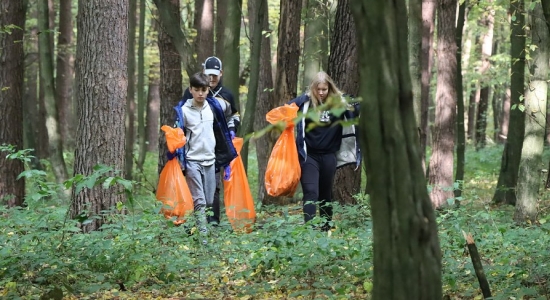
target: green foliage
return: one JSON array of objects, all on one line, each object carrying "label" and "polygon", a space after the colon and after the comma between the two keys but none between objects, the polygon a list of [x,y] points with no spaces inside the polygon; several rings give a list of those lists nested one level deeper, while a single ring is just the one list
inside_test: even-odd
[{"label": "green foliage", "polygon": [[[334,231],[323,232],[316,229],[324,220],[314,219],[313,224],[304,225],[300,206],[273,207],[269,206],[258,207],[256,227],[250,234],[233,233],[226,219],[217,227],[210,228],[207,245],[203,245],[193,225],[194,219],[178,228],[159,213],[161,205],[143,185],[125,181],[113,174],[110,168],[99,165],[93,175],[72,177],[67,183],[76,189],[122,184],[132,201],[105,213],[125,211],[129,214],[112,214],[101,230],[87,234],[81,233],[78,220],[67,219],[69,204],[53,200],[47,201],[39,197],[26,197],[26,208],[0,208],[0,294],[8,298],[35,299],[42,295],[61,289],[69,299],[104,298],[136,299],[176,297],[181,298],[222,298],[255,295],[262,298],[350,299],[369,299],[373,286],[371,205],[369,195],[355,195],[358,204],[353,206],[335,206]],[[496,179],[502,147],[490,147],[483,151],[467,151],[464,191],[459,207],[438,212],[437,219],[442,255],[444,293],[458,299],[472,299],[481,295],[462,232],[473,233],[495,299],[543,296],[549,288],[550,269],[547,264],[550,224],[545,206],[541,205],[540,222],[527,227],[517,227],[512,221],[513,207],[494,208],[489,205]],[[145,178],[157,178],[155,158],[148,157],[147,162]],[[21,175],[32,181],[44,176],[41,172],[30,170]],[[45,185],[43,189],[53,198],[55,186]],[[253,183],[257,185],[256,174],[249,173]]]}]

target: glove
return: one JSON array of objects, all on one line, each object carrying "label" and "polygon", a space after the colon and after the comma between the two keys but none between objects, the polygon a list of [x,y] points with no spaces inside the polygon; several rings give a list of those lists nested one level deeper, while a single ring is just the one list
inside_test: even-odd
[{"label": "glove", "polygon": [[230,134],[232,141],[234,139],[236,135],[234,131],[233,132],[231,129]]},{"label": "glove", "polygon": [[173,153],[168,151],[166,155],[169,161],[170,160],[171,160],[176,157],[176,153],[175,152]]},{"label": "glove", "polygon": [[224,167],[224,175],[223,179],[227,181],[228,179],[229,181],[230,177],[231,170],[229,165],[228,165]]}]

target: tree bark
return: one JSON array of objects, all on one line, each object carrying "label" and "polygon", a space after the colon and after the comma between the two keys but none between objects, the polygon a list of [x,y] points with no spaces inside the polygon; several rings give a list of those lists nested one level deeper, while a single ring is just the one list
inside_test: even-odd
[{"label": "tree bark", "polygon": [[149,71],[148,81],[149,83],[147,100],[146,129],[147,151],[152,152],[159,152],[159,143],[158,145],[160,126],[159,127],[160,107],[160,96],[159,81],[160,77],[159,70],[159,63],[157,62],[150,66]]},{"label": "tree bark", "polygon": [[307,0],[306,18],[304,21],[304,40],[303,53],[304,77],[303,75],[301,90],[304,91],[309,87],[312,79],[322,68],[323,57],[329,54],[321,51],[322,38],[328,35],[328,17],[323,12],[323,6],[326,4],[322,1],[316,0]]},{"label": "tree bark", "polygon": [[477,113],[475,134],[476,134],[475,142],[476,150],[479,150],[484,148],[486,144],[486,135],[487,123],[488,107],[491,88],[487,74],[491,66],[490,59],[492,54],[493,42],[494,16],[494,10],[491,5],[493,0],[488,0],[486,11],[483,16],[481,23],[486,28],[486,32],[483,33],[480,41],[482,45],[481,52],[482,65],[480,71],[480,75],[483,81],[481,84],[480,97]]},{"label": "tree bark", "polygon": [[74,150],[74,135],[76,127],[74,118],[73,83],[73,78],[74,74],[73,67],[73,57],[72,48],[73,32],[72,9],[71,0],[60,0],[59,5],[59,32],[57,44],[56,77],[56,97],[58,110],[61,137],[64,147],[68,150]]},{"label": "tree bark", "polygon": [[198,71],[202,69],[202,64],[206,59],[206,58],[214,55],[214,0],[202,0],[198,1],[195,1],[195,6],[194,27],[197,31],[197,33],[194,44],[195,50],[197,57],[197,64],[194,68]]},{"label": "tree bark", "polygon": [[422,77],[422,67],[421,63],[422,59],[422,32],[423,28],[422,17],[422,0],[409,0],[408,19],[409,35],[408,39],[409,51],[409,60],[411,76],[411,81],[413,94],[415,119],[419,127],[421,123],[421,99]]},{"label": "tree bark", "polygon": [[[158,44],[160,57],[160,125],[173,125],[174,121],[174,112],[173,107],[183,95],[182,78],[182,60],[181,55],[178,55],[177,44],[173,38],[167,33],[168,28],[161,26],[159,30]],[[158,173],[160,173],[167,161],[166,152],[167,150],[165,136],[159,133],[158,146],[159,151],[158,168]],[[177,21],[176,28],[180,28],[180,18],[178,18],[180,9],[179,0],[170,0],[164,8],[172,14],[171,18]],[[160,132],[160,127],[156,129]]]},{"label": "tree bark", "polygon": [[[145,161],[147,149],[146,140],[147,142],[146,125],[145,117],[147,102],[146,104],[145,91],[145,41],[145,27],[146,17],[145,13],[146,7],[146,0],[139,0],[139,31],[138,48],[137,52],[138,58],[137,69],[138,67],[137,88],[137,133],[139,148],[139,152],[137,162],[137,166],[139,170],[143,170],[143,166]],[[152,26],[153,29],[156,26]]]},{"label": "tree bark", "polygon": [[[78,114],[79,121],[75,154],[74,174],[89,176],[93,174],[95,166],[99,164],[112,167],[114,171],[123,171],[120,176],[124,177],[125,130],[124,122],[128,80],[127,64],[128,52],[128,0],[79,0],[78,8],[77,30],[78,28],[76,70]],[[100,185],[78,191],[73,189],[71,208],[71,217],[87,218],[88,223],[81,226],[84,232],[97,231],[106,220],[103,215],[105,210],[110,210],[118,203],[125,202],[125,196],[120,185],[104,188]],[[109,174],[114,177],[114,172]]]},{"label": "tree bark", "polygon": [[432,76],[433,44],[433,40],[435,25],[436,0],[422,0],[422,23],[421,66],[421,101],[420,105],[421,119],[419,132],[421,152],[421,163],[425,174],[427,170],[426,163],[426,152],[429,134],[429,106],[431,101],[430,90],[430,84]]},{"label": "tree bark", "polygon": [[463,186],[464,178],[465,158],[466,142],[464,122],[464,98],[462,68],[462,43],[463,29],[465,21],[466,1],[459,5],[456,33],[456,40],[457,50],[456,54],[457,70],[456,90],[457,100],[457,140],[456,155],[457,159],[456,166],[455,180],[458,184],[458,188],[454,192],[454,196],[457,198],[461,197]]},{"label": "tree bark", "polygon": [[[278,33],[277,62],[276,64],[277,68],[276,72],[274,96],[276,102],[276,106],[284,104],[297,96],[298,69],[300,53],[300,29],[302,1],[282,0],[280,10],[280,19]],[[283,197],[264,197],[264,204],[271,204],[284,205],[287,200]],[[270,145],[274,145],[280,134],[272,131],[268,135]]]},{"label": "tree bark", "polygon": [[228,3],[228,8],[226,17],[225,26],[223,29],[224,33],[223,53],[226,58],[223,62],[223,73],[224,71],[223,82],[224,86],[233,92],[234,99],[234,103],[238,110],[240,110],[239,91],[240,86],[239,82],[240,76],[240,47],[239,49],[240,42],[241,16],[242,0],[226,0]]},{"label": "tree bark", "polygon": [[357,28],[360,75],[360,95],[363,100],[361,107],[360,130],[367,175],[372,184],[371,193],[374,251],[373,259],[374,271],[374,283],[372,299],[376,300],[409,299],[442,300],[441,274],[441,256],[435,216],[426,188],[426,184],[420,160],[418,136],[413,107],[413,98],[408,61],[407,28],[401,24],[406,23],[406,1],[364,0],[350,2]]},{"label": "tree bark", "polygon": [[127,56],[128,85],[126,101],[126,125],[125,166],[125,173],[126,179],[131,180],[133,176],[134,154],[133,156],[136,133],[135,121],[136,119],[136,109],[135,94],[136,88],[135,79],[136,61],[135,63],[136,54],[135,56],[136,24],[137,0],[129,0],[128,29],[128,58]]},{"label": "tree bark", "polygon": [[[0,28],[9,30],[11,34],[0,33],[0,112],[0,145],[6,144],[14,146],[17,151],[23,149],[23,90],[24,60],[23,37],[25,30],[25,21],[26,5],[24,1],[16,0],[2,0],[0,4]],[[0,153],[0,204],[6,204],[10,207],[20,206],[24,203],[25,187],[25,178],[17,179],[18,175],[25,170],[22,160],[6,158],[7,153]],[[17,27],[9,29],[12,25]]]},{"label": "tree bark", "polygon": [[456,35],[455,23],[457,4],[457,0],[438,0],[438,10],[437,29],[438,35],[437,46],[438,58],[437,62],[438,70],[436,98],[436,117],[432,142],[432,155],[430,159],[429,172],[429,182],[432,187],[430,195],[433,206],[437,208],[447,205],[447,199],[451,199],[454,197],[453,188],[453,173],[456,120],[456,96],[457,48],[455,39]]},{"label": "tree bark", "polygon": [[63,156],[63,144],[61,138],[61,132],[58,115],[58,108],[56,99],[56,95],[54,83],[54,68],[52,50],[50,47],[50,35],[51,33],[49,25],[48,8],[48,0],[38,0],[38,7],[39,15],[38,19],[39,35],[40,73],[40,85],[44,87],[44,96],[47,116],[46,125],[48,135],[50,160],[53,172],[57,183],[62,183],[69,177]]},{"label": "tree bark", "polygon": [[549,69],[548,62],[550,58],[549,47],[550,37],[550,30],[546,23],[542,9],[541,2],[535,4],[534,8],[531,12],[531,44],[537,47],[531,47],[531,56],[533,60],[530,67],[531,78],[525,92],[525,136],[522,148],[517,187],[517,202],[515,208],[514,221],[521,223],[528,221],[532,223],[536,221],[537,215],[537,202],[539,198],[539,190],[541,182],[542,156],[544,148],[544,142],[546,118],[547,96],[549,73]]},{"label": "tree bark", "polygon": [[[328,69],[328,73],[343,92],[356,97],[359,91],[359,86],[358,82],[359,78],[358,66],[356,30],[354,21],[350,9],[350,5],[348,0],[342,0],[338,2],[333,33],[331,37],[331,45]],[[338,169],[336,172],[333,187],[333,198],[341,204],[355,204],[356,200],[353,196],[357,194],[361,191],[361,175],[362,169],[353,165],[349,165]]]},{"label": "tree bark", "polygon": [[516,188],[518,177],[522,145],[524,137],[525,119],[525,115],[519,107],[523,105],[521,98],[524,92],[525,68],[525,45],[526,41],[525,32],[524,0],[518,0],[510,2],[510,11],[513,18],[511,24],[511,84],[510,88],[511,92],[511,103],[509,129],[502,157],[499,176],[493,200],[494,204],[505,204],[515,205],[516,201]]},{"label": "tree bark", "polygon": [[[258,132],[269,125],[265,117],[268,111],[280,104],[273,94],[273,77],[271,60],[273,56],[271,52],[271,34],[262,35],[259,78],[259,84],[257,94],[256,106],[254,122],[254,131]],[[256,148],[256,154],[258,165],[258,182],[263,184],[258,184],[258,194],[256,199],[263,203],[268,203],[272,202],[271,197],[266,192],[264,181],[265,173],[269,157],[274,144],[275,140],[269,133],[258,137],[254,137],[254,141]],[[268,9],[267,2],[266,5],[263,5],[264,20],[261,25],[262,32],[272,32],[269,26]],[[254,6],[259,4],[255,1],[249,2],[249,17],[252,25],[250,29],[252,33],[257,29],[253,27],[256,23],[251,12],[256,11]],[[261,0],[265,2],[268,0]]]}]

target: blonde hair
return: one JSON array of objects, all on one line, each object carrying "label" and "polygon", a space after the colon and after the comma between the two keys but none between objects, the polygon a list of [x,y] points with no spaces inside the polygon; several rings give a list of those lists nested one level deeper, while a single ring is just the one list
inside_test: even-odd
[{"label": "blonde hair", "polygon": [[328,86],[328,94],[326,99],[329,99],[335,97],[341,98],[342,93],[336,86],[334,82],[330,76],[324,71],[319,71],[313,78],[311,83],[309,87],[308,93],[307,93],[311,100],[314,106],[321,105],[321,101],[316,97],[316,90],[318,85],[325,82]]}]

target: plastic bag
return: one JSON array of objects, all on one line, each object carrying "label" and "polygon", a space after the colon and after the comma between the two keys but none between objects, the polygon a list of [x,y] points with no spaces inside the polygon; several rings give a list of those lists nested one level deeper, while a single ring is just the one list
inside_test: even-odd
[{"label": "plastic bag", "polygon": [[[161,211],[167,219],[176,217],[174,224],[178,225],[184,223],[187,215],[193,213],[194,208],[193,199],[177,158],[173,158],[167,162],[160,174],[159,182],[157,187],[156,198],[163,203],[163,207]],[[166,133],[167,147],[173,153],[176,149],[184,146],[186,141],[184,134],[181,128],[175,128],[165,125],[160,128]]]},{"label": "plastic bag", "polygon": [[239,154],[230,164],[230,171],[229,179],[223,181],[224,185],[224,202],[227,216],[231,224],[234,231],[239,232],[246,232],[248,233],[252,231],[252,226],[255,222],[256,216],[254,204],[243,162],[242,161],[240,154],[244,142],[243,138],[237,137],[233,139],[233,144]]},{"label": "plastic bag", "polygon": [[268,194],[272,196],[293,196],[299,184],[301,173],[301,169],[298,158],[298,154],[294,136],[294,125],[293,121],[297,116],[298,107],[294,103],[290,105],[286,104],[282,106],[273,109],[267,113],[266,120],[272,124],[276,124],[280,121],[286,122],[286,126],[274,146],[270,156],[265,174],[265,187]]}]

